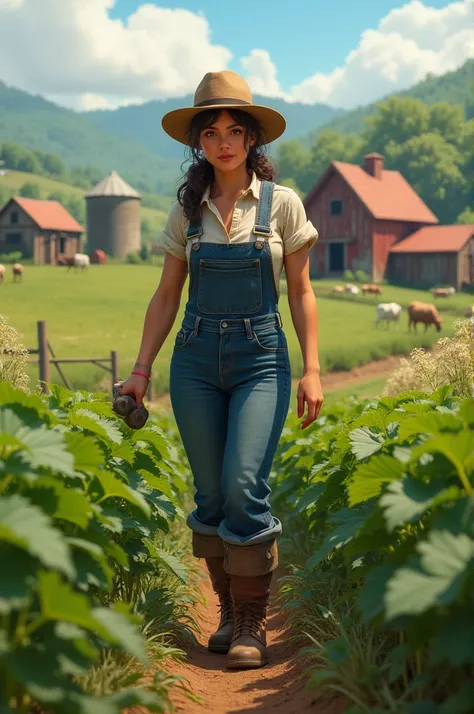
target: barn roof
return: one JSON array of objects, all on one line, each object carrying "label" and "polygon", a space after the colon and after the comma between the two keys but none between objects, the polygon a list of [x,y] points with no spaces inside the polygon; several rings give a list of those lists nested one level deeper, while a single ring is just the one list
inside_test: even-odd
[{"label": "barn roof", "polygon": [[470,238],[474,236],[474,224],[469,224],[465,225],[454,225],[432,226],[423,227],[418,230],[392,247],[390,253],[414,253],[437,252],[459,252]]},{"label": "barn roof", "polygon": [[[416,192],[398,171],[387,170],[383,169],[381,179],[376,178],[366,171],[363,167],[345,162],[333,161],[304,201],[305,205],[309,204],[314,197],[321,189],[333,172],[338,172],[353,190],[375,219],[395,220],[410,222],[435,224],[439,221]],[[381,156],[372,154],[368,157],[377,156]]]},{"label": "barn roof", "polygon": [[65,208],[60,202],[52,200],[44,200],[21,197],[13,197],[12,200],[18,204],[22,209],[37,224],[40,229],[47,230],[55,230],[69,232],[82,233],[86,231]]},{"label": "barn roof", "polygon": [[141,195],[134,189],[115,171],[111,171],[108,175],[97,184],[91,191],[86,194],[86,198],[109,196],[135,198],[141,198]]}]

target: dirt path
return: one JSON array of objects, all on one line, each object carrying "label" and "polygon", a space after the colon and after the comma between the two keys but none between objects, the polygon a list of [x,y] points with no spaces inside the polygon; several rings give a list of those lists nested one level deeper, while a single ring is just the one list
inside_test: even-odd
[{"label": "dirt path", "polygon": [[[304,676],[304,662],[297,655],[299,648],[291,645],[287,640],[288,632],[283,614],[275,603],[269,608],[268,633],[269,664],[261,669],[238,671],[227,670],[225,664],[226,656],[210,653],[206,646],[209,635],[214,631],[217,620],[217,599],[206,576],[200,588],[208,603],[198,606],[197,616],[201,629],[199,644],[188,646],[188,660],[182,665],[173,664],[172,673],[185,676],[193,692],[204,699],[203,706],[190,701],[178,690],[172,698],[177,714],[246,714],[253,712],[260,714],[309,714],[313,712],[320,714],[342,714],[343,704],[342,699],[335,699],[329,703],[322,703],[321,698],[315,690],[309,691],[305,689]],[[273,581],[273,603],[278,586],[276,577]]]}]

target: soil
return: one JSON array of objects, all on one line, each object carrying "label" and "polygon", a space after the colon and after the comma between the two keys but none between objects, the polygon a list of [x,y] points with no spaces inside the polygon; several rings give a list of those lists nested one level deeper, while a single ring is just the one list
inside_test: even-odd
[{"label": "soil", "polygon": [[233,671],[226,668],[226,655],[212,654],[207,649],[207,642],[210,635],[216,628],[218,617],[218,600],[212,590],[209,579],[206,574],[202,581],[201,590],[206,602],[198,605],[196,614],[201,629],[197,644],[187,646],[187,660],[181,664],[173,663],[170,668],[172,673],[183,676],[194,693],[202,698],[203,704],[192,702],[177,688],[171,696],[177,714],[248,714],[252,712],[260,714],[309,714],[313,712],[320,714],[343,714],[344,702],[339,696],[327,701],[327,694],[324,700],[318,691],[305,688],[305,662],[298,652],[301,647],[287,641],[291,634],[282,611],[275,601],[278,585],[277,576],[272,579],[272,598],[269,610],[267,635],[269,662],[264,668],[242,671]]}]

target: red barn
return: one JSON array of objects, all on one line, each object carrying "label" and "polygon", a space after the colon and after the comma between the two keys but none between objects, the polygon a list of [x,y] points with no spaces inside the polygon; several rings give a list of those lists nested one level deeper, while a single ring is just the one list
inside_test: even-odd
[{"label": "red barn", "polygon": [[308,195],[304,202],[308,219],[312,221],[318,229],[320,237],[311,252],[311,273],[313,277],[331,276],[340,277],[343,271],[363,269],[375,282],[385,277],[390,251],[393,245],[424,226],[436,225],[439,221],[416,192],[398,171],[385,170],[383,166],[384,158],[375,152],[364,156],[365,163],[363,167],[343,162],[333,161]]}]

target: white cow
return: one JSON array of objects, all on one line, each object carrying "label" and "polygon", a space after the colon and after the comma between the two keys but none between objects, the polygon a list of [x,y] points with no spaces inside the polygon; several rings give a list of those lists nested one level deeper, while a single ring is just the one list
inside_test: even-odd
[{"label": "white cow", "polygon": [[6,272],[6,266],[2,264],[0,264],[0,283],[3,282]]},{"label": "white cow", "polygon": [[347,293],[353,295],[358,295],[359,293],[359,288],[357,285],[351,284],[347,284],[345,287],[346,294]]},{"label": "white cow", "polygon": [[376,306],[376,326],[378,327],[379,322],[382,320],[386,320],[386,327],[388,330],[389,322],[395,322],[396,327],[398,325],[401,312],[402,308],[401,305],[395,302],[389,303],[381,303]]},{"label": "white cow", "polygon": [[79,267],[81,270],[81,272],[88,267],[89,267],[90,263],[90,259],[88,255],[86,254],[76,253],[74,256],[74,267],[76,271]]}]

